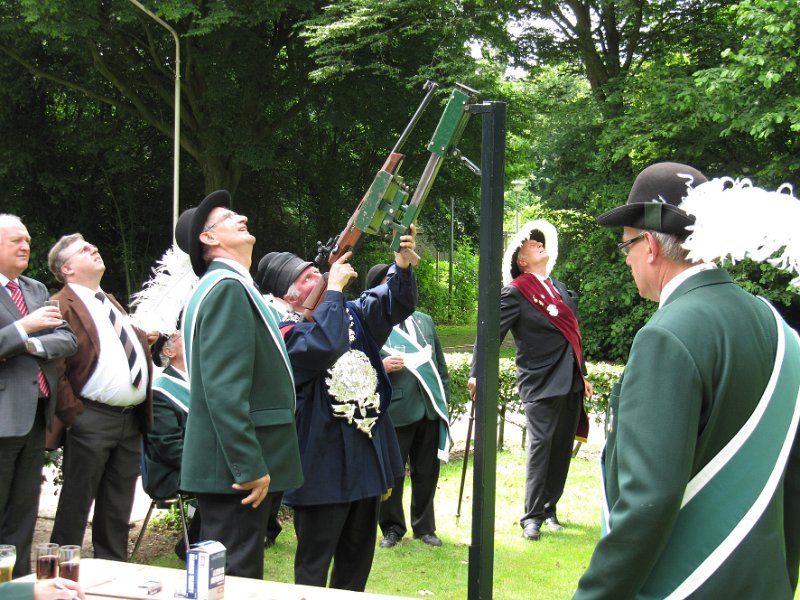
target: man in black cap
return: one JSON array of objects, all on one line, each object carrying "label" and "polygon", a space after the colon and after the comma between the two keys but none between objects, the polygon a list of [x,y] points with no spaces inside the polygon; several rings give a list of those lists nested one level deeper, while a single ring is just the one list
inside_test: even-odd
[{"label": "man in black cap", "polygon": [[[800,341],[769,304],[745,292],[713,263],[691,260],[686,249],[708,241],[707,227],[682,207],[726,198],[725,186],[689,166],[676,163],[657,163],[643,170],[635,180],[626,204],[600,215],[600,225],[623,228],[621,248],[642,296],[659,303],[659,309],[636,335],[622,379],[614,387],[610,400],[607,442],[603,457],[604,503],[603,533],[574,597],[578,599],[659,598],[794,598],[800,561],[800,442],[796,433],[800,407]],[[712,221],[748,218],[744,215],[708,215]]]},{"label": "man in black cap", "polygon": [[[394,327],[380,353],[392,387],[392,401],[389,407],[389,414],[395,426],[402,457],[409,467],[411,483],[411,526],[414,537],[431,546],[437,547],[443,545],[436,533],[434,500],[439,477],[441,460],[448,461],[450,441],[448,405],[450,386],[449,374],[444,355],[432,318],[426,313],[415,311],[409,318]],[[391,496],[381,504],[379,525],[384,537],[380,543],[380,548],[391,548],[398,544],[407,531],[403,505],[404,475],[396,480]],[[385,283],[390,264],[376,264],[369,270],[366,283],[368,289]]]},{"label": "man in black cap", "polygon": [[[539,541],[543,525],[551,532],[564,529],[557,516],[557,504],[563,493],[571,461],[573,443],[576,438],[586,441],[588,421],[583,410],[582,399],[594,392],[591,383],[587,380],[576,303],[564,284],[549,277],[556,261],[558,252],[558,238],[556,228],[546,220],[539,219],[525,224],[508,246],[504,259],[504,287],[501,292],[500,340],[511,330],[516,347],[517,383],[527,422],[528,440],[526,468],[524,513],[520,520],[523,538],[532,541]],[[472,376],[468,385],[473,393],[477,382]]]},{"label": "man in black cap", "polygon": [[219,541],[226,546],[227,574],[262,579],[268,506],[264,501],[269,491],[281,491],[299,486],[303,482],[294,418],[295,401],[294,380],[274,310],[267,305],[253,284],[249,271],[255,238],[247,230],[247,218],[230,210],[230,195],[222,189],[207,196],[198,207],[185,211],[178,220],[175,238],[179,247],[189,255],[194,272],[201,278],[185,306],[182,331],[190,389],[190,411],[188,415],[181,468],[181,488],[196,495],[203,517],[201,538]]},{"label": "man in black cap", "polygon": [[[387,414],[392,391],[379,354],[394,325],[411,315],[417,302],[417,288],[409,254],[416,247],[413,234],[401,237],[401,251],[396,253],[386,284],[362,293],[355,301],[345,301],[342,289],[357,274],[347,262],[349,251],[330,268],[324,300],[313,312],[313,321],[288,320],[281,325],[294,373],[297,392],[297,423],[305,485],[285,493],[284,502],[294,508],[294,524],[298,542],[295,560],[295,584],[326,586],[331,563],[330,587],[359,591],[365,590],[374,555],[380,497],[387,493],[404,470],[392,421]],[[298,316],[303,310],[303,304],[321,276],[316,267],[290,253],[270,253],[260,260],[256,280],[261,289],[289,303]]]}]

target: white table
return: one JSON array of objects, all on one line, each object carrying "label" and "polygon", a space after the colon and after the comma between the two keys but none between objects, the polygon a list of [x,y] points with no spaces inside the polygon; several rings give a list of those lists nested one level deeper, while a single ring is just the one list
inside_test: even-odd
[{"label": "white table", "polygon": [[[80,573],[80,583],[88,599],[105,598],[123,598],[127,600],[174,600],[185,591],[186,575],[184,570],[97,559],[83,558],[81,562]],[[225,600],[398,600],[400,597],[297,585],[236,577],[225,576]],[[150,580],[162,582],[162,591],[156,594],[148,595],[146,589],[140,586]],[[35,579],[35,575],[29,575],[19,581],[30,581]]]}]

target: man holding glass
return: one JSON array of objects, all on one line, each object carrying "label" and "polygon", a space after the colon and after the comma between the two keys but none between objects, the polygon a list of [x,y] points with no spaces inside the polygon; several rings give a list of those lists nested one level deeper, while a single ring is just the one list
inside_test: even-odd
[{"label": "man holding glass", "polygon": [[73,354],[76,348],[76,339],[71,329],[62,319],[58,306],[47,306],[49,292],[42,283],[22,275],[28,266],[31,239],[25,226],[17,216],[0,213],[0,284],[4,288],[0,295],[0,385],[0,543],[16,546],[17,560],[13,570],[14,578],[30,573],[30,551],[37,514],[44,456],[45,428],[50,428],[55,408],[57,385],[55,360]]}]

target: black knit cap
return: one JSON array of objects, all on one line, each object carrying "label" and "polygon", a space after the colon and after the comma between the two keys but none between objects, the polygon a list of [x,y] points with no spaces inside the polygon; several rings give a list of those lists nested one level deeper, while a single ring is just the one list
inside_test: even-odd
[{"label": "black knit cap", "polygon": [[600,215],[597,219],[599,224],[607,227],[624,226],[646,230],[658,231],[684,237],[688,235],[687,226],[694,224],[695,217],[678,208],[690,189],[706,182],[707,178],[698,170],[688,165],[670,162],[660,162],[645,168],[636,178],[629,194],[626,204],[615,208]]},{"label": "black knit cap", "polygon": [[254,280],[263,293],[270,293],[279,298],[283,298],[291,286],[304,270],[313,265],[312,262],[305,261],[290,252],[271,252],[263,256],[259,262],[256,276]]},{"label": "black knit cap", "polygon": [[366,289],[370,289],[379,285],[386,276],[390,267],[390,264],[383,264],[379,263],[370,268],[367,274],[366,281]]},{"label": "black knit cap", "polygon": [[227,190],[219,190],[208,194],[197,207],[185,210],[178,219],[175,230],[175,239],[178,247],[190,256],[192,267],[196,275],[201,276],[207,271],[207,264],[203,257],[202,244],[199,239],[209,215],[215,207],[231,207],[231,196]]}]

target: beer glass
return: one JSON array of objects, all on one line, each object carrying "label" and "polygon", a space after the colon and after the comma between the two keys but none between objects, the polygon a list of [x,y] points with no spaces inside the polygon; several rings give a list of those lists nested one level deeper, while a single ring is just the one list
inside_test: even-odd
[{"label": "beer glass", "polygon": [[12,545],[0,545],[0,583],[11,581],[13,569],[16,561],[16,548]]},{"label": "beer glass", "polygon": [[35,547],[36,563],[36,574],[37,580],[42,580],[55,579],[58,575],[58,544],[50,543],[39,544]]},{"label": "beer glass", "polygon": [[79,581],[79,571],[80,565],[81,547],[77,545],[63,545],[58,549],[59,565],[59,577],[77,582]]}]

